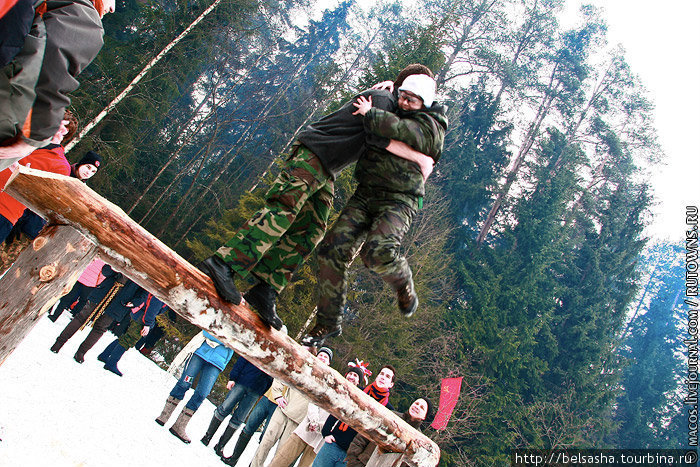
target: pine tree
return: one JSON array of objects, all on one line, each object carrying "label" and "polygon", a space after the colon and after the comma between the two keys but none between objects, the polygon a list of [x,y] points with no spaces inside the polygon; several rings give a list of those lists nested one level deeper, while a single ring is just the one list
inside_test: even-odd
[{"label": "pine tree", "polygon": [[619,447],[644,449],[655,448],[683,448],[687,434],[674,423],[677,414],[682,414],[681,386],[682,362],[678,357],[683,347],[679,331],[680,321],[677,309],[684,292],[684,272],[681,259],[681,250],[678,246],[669,244],[658,244],[650,249],[650,254],[639,268],[654,269],[655,275],[650,280],[651,296],[640,305],[644,311],[638,315],[630,322],[629,331],[620,348],[620,354],[626,361],[621,382],[622,391],[617,400],[615,419],[619,424],[619,429],[614,437],[615,443]]}]

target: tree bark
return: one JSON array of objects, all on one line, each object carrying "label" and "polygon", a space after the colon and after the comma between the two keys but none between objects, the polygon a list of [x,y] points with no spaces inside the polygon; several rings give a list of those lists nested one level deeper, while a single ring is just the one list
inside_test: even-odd
[{"label": "tree bark", "polygon": [[236,306],[220,300],[209,277],[191,265],[131,219],[119,208],[101,197],[77,179],[21,167],[11,178],[6,190],[11,195],[51,220],[67,223],[94,241],[102,259],[153,294],[194,325],[207,330],[236,352],[268,373],[303,392],[314,402],[390,452],[403,452],[409,465],[423,467],[436,466],[441,454],[436,444],[351,384],[339,373],[321,362],[285,334],[265,326],[256,314],[243,305]]},{"label": "tree bark", "polygon": [[63,295],[69,291],[80,275],[94,257],[97,251],[94,243],[72,227],[52,225],[46,228],[17,259],[0,281],[0,366],[34,327],[40,317]]}]

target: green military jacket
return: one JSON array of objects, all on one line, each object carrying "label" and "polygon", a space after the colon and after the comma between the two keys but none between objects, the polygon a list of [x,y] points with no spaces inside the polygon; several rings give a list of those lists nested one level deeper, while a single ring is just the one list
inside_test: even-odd
[{"label": "green military jacket", "polygon": [[[435,162],[439,160],[443,146],[445,133],[448,125],[445,106],[434,104],[431,108],[407,112],[399,110],[396,114],[372,107],[364,117],[365,130],[371,134],[404,142],[416,150],[433,158]],[[381,148],[369,145],[366,152],[356,164],[355,176],[360,185],[359,189],[369,189],[376,193],[406,202],[411,205],[424,196],[424,182],[420,168],[416,163],[396,156]]]}]

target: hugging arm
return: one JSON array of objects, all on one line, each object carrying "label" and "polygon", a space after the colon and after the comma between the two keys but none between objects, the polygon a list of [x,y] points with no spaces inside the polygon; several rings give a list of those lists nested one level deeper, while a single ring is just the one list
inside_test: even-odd
[{"label": "hugging arm", "polygon": [[386,149],[386,150],[394,155],[414,162],[419,165],[424,180],[425,182],[431,173],[434,167],[434,159],[414,149],[407,144],[397,140],[391,139],[389,144]]}]

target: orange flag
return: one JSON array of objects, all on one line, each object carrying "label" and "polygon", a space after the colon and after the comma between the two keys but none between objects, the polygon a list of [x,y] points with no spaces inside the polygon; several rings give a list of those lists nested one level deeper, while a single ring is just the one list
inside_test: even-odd
[{"label": "orange flag", "polygon": [[458,400],[461,389],[462,377],[456,378],[446,378],[442,380],[441,391],[438,411],[432,424],[431,427],[437,430],[441,430],[445,429]]}]

